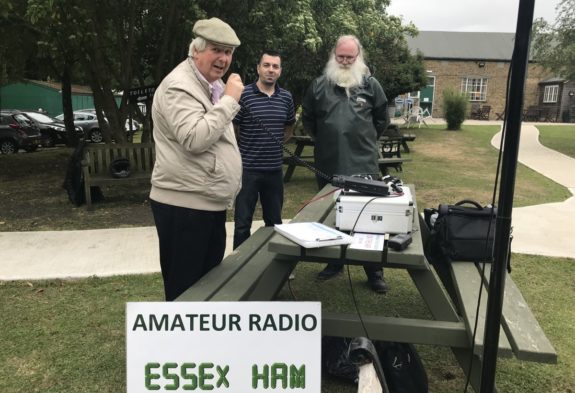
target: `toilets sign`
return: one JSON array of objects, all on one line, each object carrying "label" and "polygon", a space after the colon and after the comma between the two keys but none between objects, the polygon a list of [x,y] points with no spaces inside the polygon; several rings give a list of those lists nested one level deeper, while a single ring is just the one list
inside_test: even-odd
[{"label": "toilets sign", "polygon": [[298,392],[321,393],[321,304],[316,302],[135,302],[127,303],[126,320],[127,362],[127,393],[200,391],[241,393],[256,392]]}]

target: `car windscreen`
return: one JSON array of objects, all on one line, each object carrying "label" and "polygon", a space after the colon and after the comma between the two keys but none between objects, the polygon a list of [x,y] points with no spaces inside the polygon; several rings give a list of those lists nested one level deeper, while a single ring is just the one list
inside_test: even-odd
[{"label": "car windscreen", "polygon": [[53,123],[57,121],[57,120],[46,115],[40,113],[32,112],[25,112],[26,115],[37,121],[41,123]]},{"label": "car windscreen", "polygon": [[21,114],[14,114],[13,118],[14,117],[20,124],[27,126],[32,126],[32,124],[30,120],[25,116]]}]

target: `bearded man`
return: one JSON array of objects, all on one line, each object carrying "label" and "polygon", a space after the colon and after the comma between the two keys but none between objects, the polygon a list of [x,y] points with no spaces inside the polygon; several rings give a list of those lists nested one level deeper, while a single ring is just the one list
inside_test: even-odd
[{"label": "bearded man", "polygon": [[[307,90],[303,103],[302,121],[305,129],[315,141],[314,155],[316,168],[328,175],[371,175],[378,176],[378,138],[385,130],[389,122],[387,107],[387,99],[383,89],[377,80],[372,76],[364,60],[363,50],[360,42],[355,36],[347,35],[339,37],[331,54],[323,75],[315,79]],[[389,288],[383,278],[382,269],[365,268],[370,288],[379,293],[385,293]],[[334,277],[342,271],[343,265],[330,264],[318,275],[318,279],[324,280]],[[327,185],[327,180],[317,176],[317,182],[320,189]]]}]

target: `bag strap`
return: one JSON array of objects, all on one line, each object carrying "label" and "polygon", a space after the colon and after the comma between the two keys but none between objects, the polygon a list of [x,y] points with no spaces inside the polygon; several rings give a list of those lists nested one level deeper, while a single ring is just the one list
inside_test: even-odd
[{"label": "bag strap", "polygon": [[455,205],[458,206],[465,204],[470,204],[476,207],[478,208],[476,209],[482,210],[483,208],[479,203],[473,200],[465,199],[466,200],[462,200],[456,203]]}]

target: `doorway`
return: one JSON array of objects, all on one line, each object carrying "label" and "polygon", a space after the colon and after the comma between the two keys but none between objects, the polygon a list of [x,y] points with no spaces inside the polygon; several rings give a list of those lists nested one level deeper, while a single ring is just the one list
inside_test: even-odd
[{"label": "doorway", "polygon": [[433,104],[434,98],[435,76],[429,76],[427,85],[422,89],[420,91],[420,105],[424,112],[427,108],[429,114],[432,114]]}]

